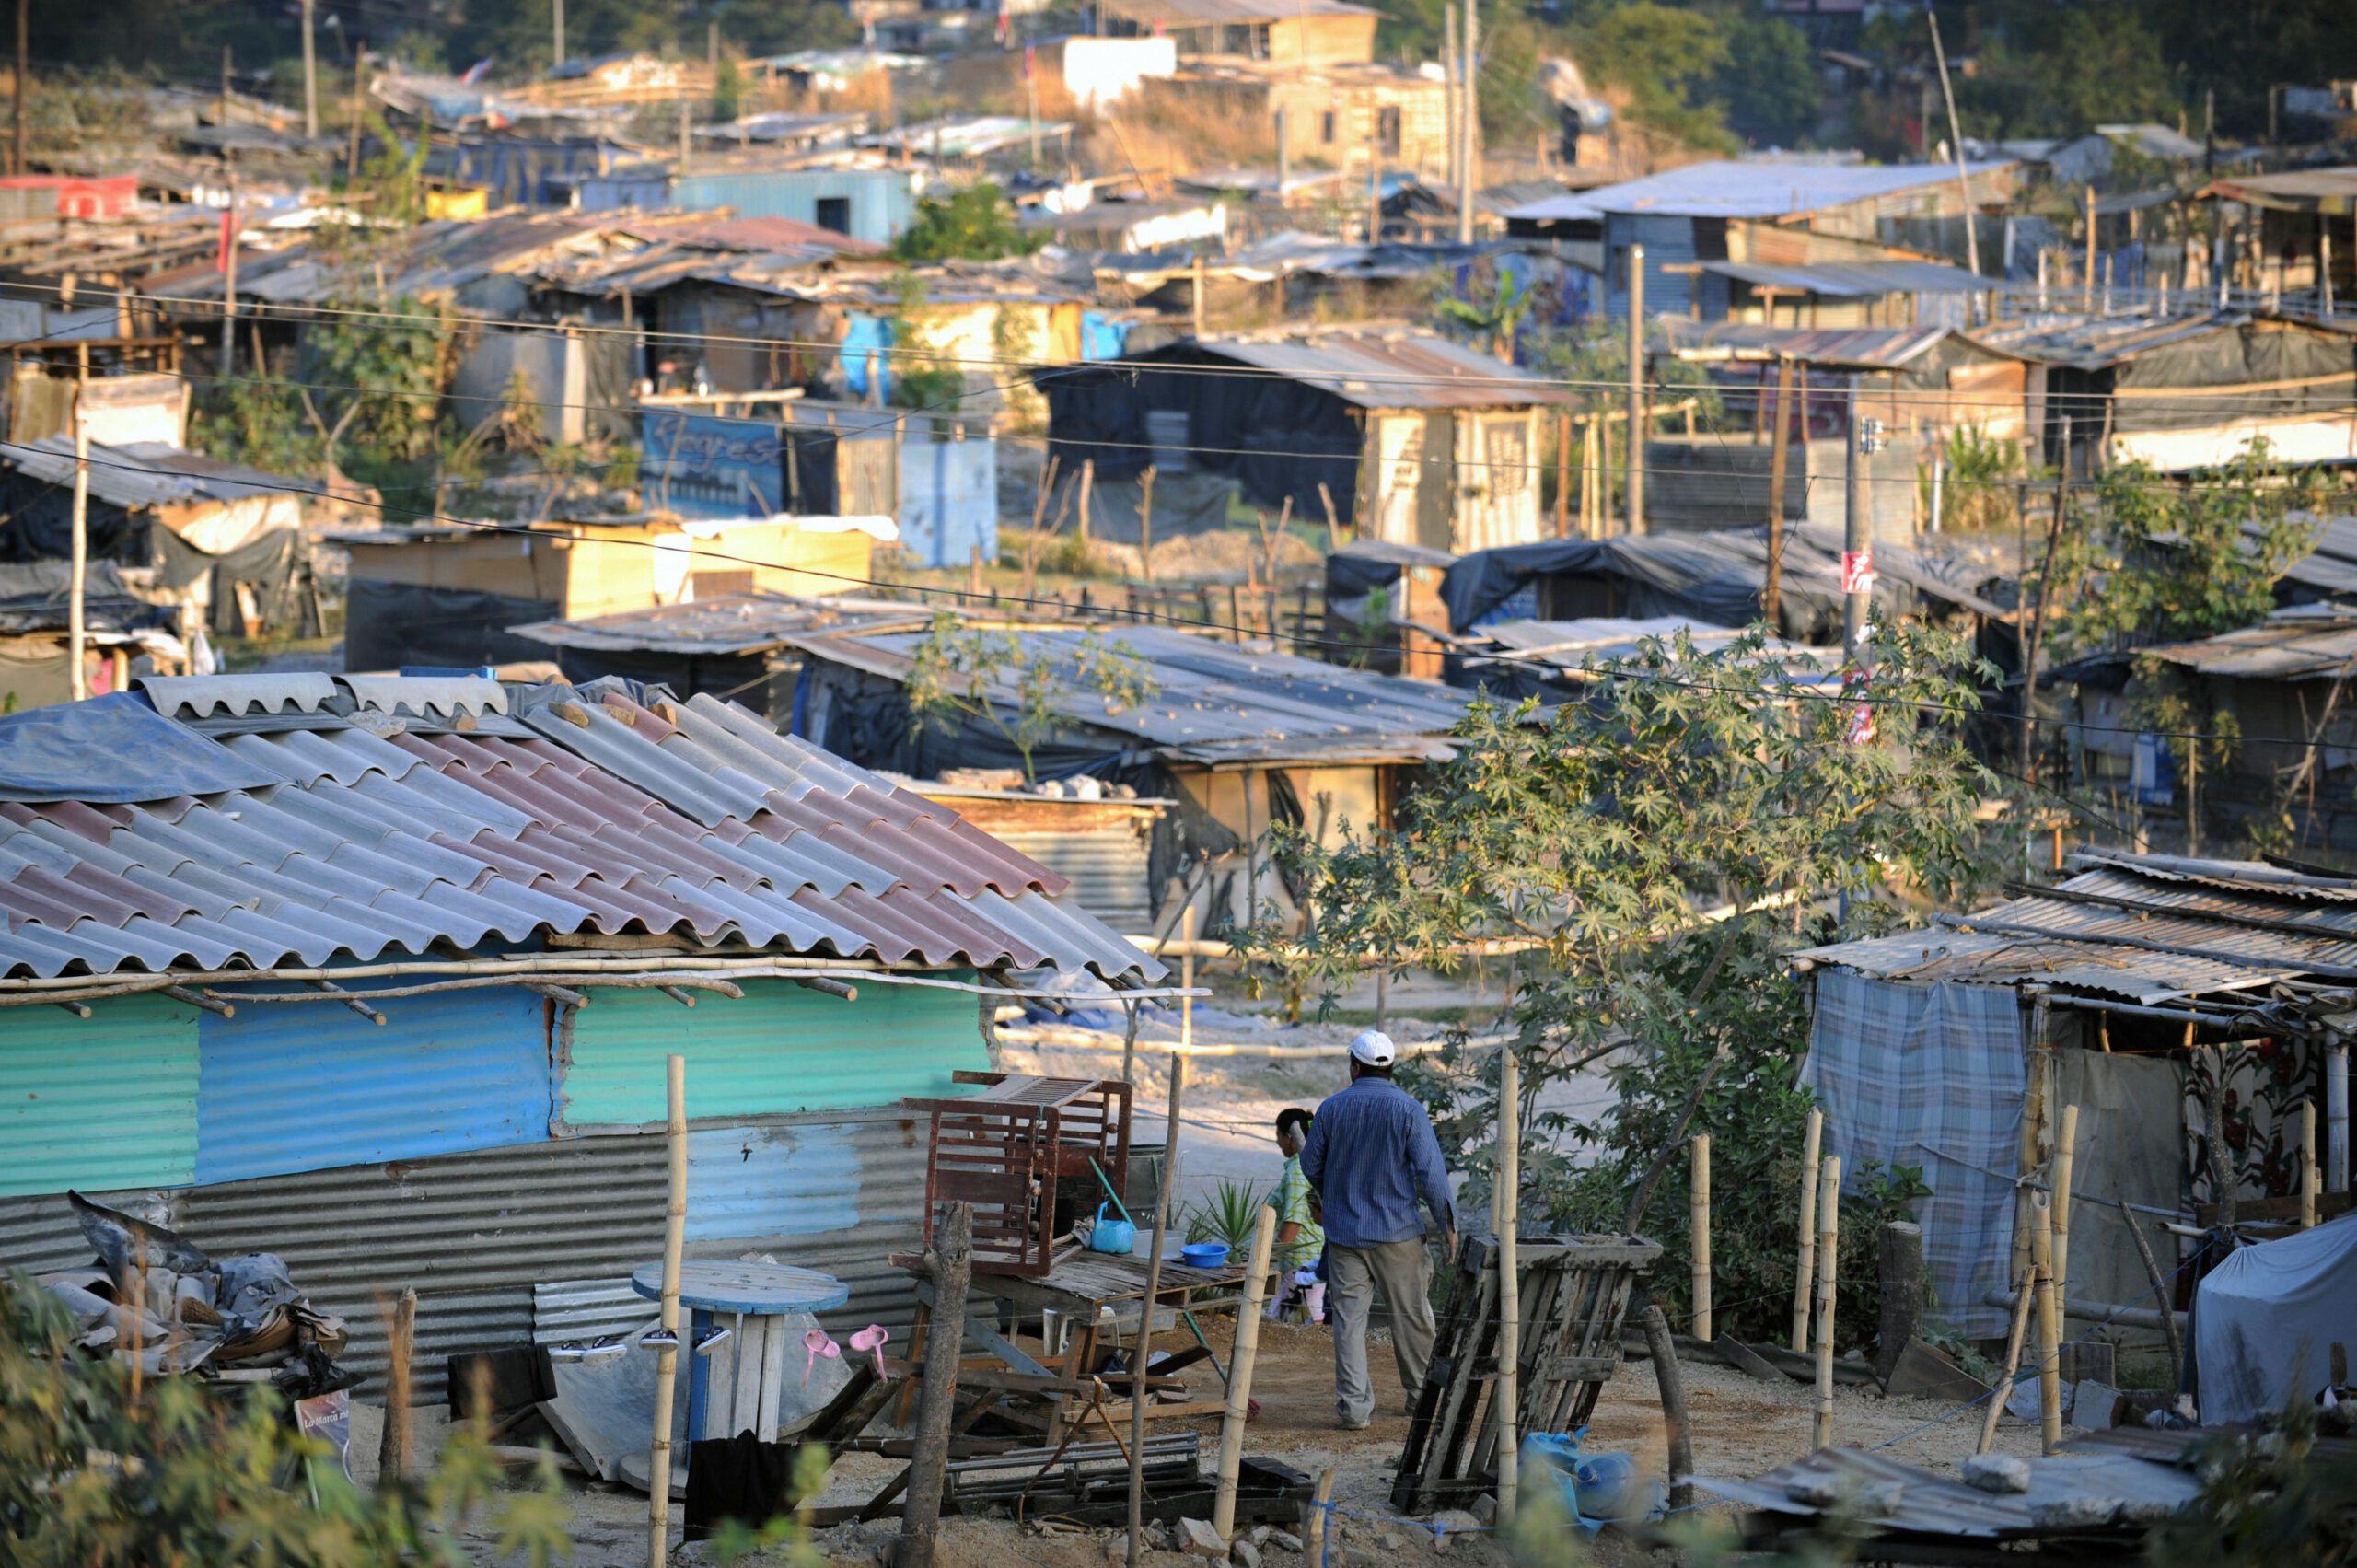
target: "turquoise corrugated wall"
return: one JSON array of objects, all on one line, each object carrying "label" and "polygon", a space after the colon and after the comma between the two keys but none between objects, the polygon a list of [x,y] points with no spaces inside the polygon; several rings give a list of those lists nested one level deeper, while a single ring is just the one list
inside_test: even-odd
[{"label": "turquoise corrugated wall", "polygon": [[95,1001],[88,1020],[45,1006],[17,1006],[0,1011],[0,1194],[53,1193],[69,1188],[92,1191],[182,1185],[193,1180],[198,1154],[199,1010],[163,996],[141,995]]},{"label": "turquoise corrugated wall", "polygon": [[953,1095],[952,1071],[988,1069],[977,997],[971,993],[861,982],[857,1001],[845,1001],[781,981],[753,980],[740,1000],[703,993],[691,1011],[655,991],[598,991],[591,1005],[575,1012],[558,1093],[561,1120],[575,1127],[654,1124],[667,1117],[664,1057],[674,1051],[686,1056],[687,1111],[691,1119],[886,1106],[907,1095]]}]

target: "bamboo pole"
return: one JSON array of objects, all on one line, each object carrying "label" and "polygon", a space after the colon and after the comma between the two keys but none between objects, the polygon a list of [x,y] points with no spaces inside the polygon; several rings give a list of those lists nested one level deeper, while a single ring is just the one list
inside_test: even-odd
[{"label": "bamboo pole", "polygon": [[669,1182],[660,1307],[661,1330],[671,1342],[658,1349],[648,1476],[649,1487],[648,1560],[650,1568],[665,1568],[668,1553],[671,1427],[679,1351],[680,1276],[684,1246],[688,1179],[688,1151],[684,1086],[684,1056],[673,1053],[667,1056],[667,1083]]},{"label": "bamboo pole", "polygon": [[2057,1295],[2067,1300],[2069,1293],[2068,1258],[2072,1196],[2074,1174],[2074,1149],[2079,1107],[2074,1104],[2065,1106],[2061,1116],[2055,1159],[2053,1205],[2053,1271]]},{"label": "bamboo pole", "polygon": [[1832,1442],[1836,1303],[1840,1161],[1837,1156],[1823,1159],[1817,1245],[1817,1293],[1815,1311],[1817,1338],[1817,1384],[1813,1446],[1821,1450]]},{"label": "bamboo pole", "polygon": [[81,365],[73,402],[74,442],[75,460],[71,517],[69,586],[69,691],[72,701],[80,702],[88,696],[86,667],[86,592],[88,554],[87,515],[89,440],[87,418],[81,405],[87,381],[87,346],[81,349]]},{"label": "bamboo pole", "polygon": [[[1142,1542],[1144,1502],[1143,1463],[1147,1396],[1144,1383],[1155,1310],[1160,1287],[1173,1191],[1177,1180],[1186,1057],[1174,1052],[1169,1063],[1169,1096],[1162,1181],[1158,1185],[1146,1283],[1138,1328],[1130,1354],[1131,1438],[1129,1455],[1129,1526],[1126,1560],[1129,1568],[1138,1568]],[[1190,1007],[1182,1009],[1182,1034],[1191,1028]],[[1191,908],[1187,924],[1191,937]],[[1185,965],[1191,971],[1191,958]]]},{"label": "bamboo pole", "polygon": [[1326,1562],[1325,1543],[1328,1533],[1328,1506],[1330,1503],[1337,1472],[1336,1467],[1329,1465],[1322,1470],[1315,1486],[1311,1501],[1304,1506],[1303,1528],[1304,1563],[1323,1566]]},{"label": "bamboo pole", "polygon": [[2039,1365],[2039,1394],[2042,1451],[2051,1455],[2061,1443],[2061,1423],[2060,1364],[2061,1333],[2060,1310],[2053,1275],[2053,1243],[2052,1211],[2044,1194],[2033,1194],[2033,1267],[2037,1280]]},{"label": "bamboo pole", "polygon": [[1975,1455],[1988,1452],[1992,1444],[1998,1422],[2006,1407],[2019,1365],[2034,1295],[2031,1278],[2025,1276],[2017,1292],[2003,1375],[1996,1385],[1974,1451]]},{"label": "bamboo pole", "polygon": [[[1276,1225],[1276,1210],[1265,1203],[1260,1209],[1231,1353],[1226,1402],[1221,1431],[1213,1527],[1224,1542],[1232,1535],[1245,1430],[1249,1412],[1249,1389],[1257,1352],[1257,1343]],[[1137,1398],[1137,1386],[1132,1384],[1132,1397]]]},{"label": "bamboo pole", "polygon": [[1815,1227],[1823,1115],[1820,1108],[1813,1107],[1808,1111],[1803,1158],[1801,1202],[1798,1225],[1799,1245],[1793,1312],[1792,1346],[1796,1353],[1806,1354],[1810,1347],[1809,1332],[1815,1253]]},{"label": "bamboo pole", "polygon": [[2302,1104],[2302,1156],[2299,1175],[2300,1228],[2305,1231],[2315,1227],[2316,1222],[2320,1167],[2316,1154],[2316,1120],[2314,1100],[2310,1099]]},{"label": "bamboo pole", "polygon": [[[1181,912],[1181,991],[1187,993],[1180,997],[1181,1046],[1192,1046],[1192,992],[1194,988],[1196,912],[1191,902]],[[1168,1142],[1175,1146],[1175,1129]]]},{"label": "bamboo pole", "polygon": [[1497,1175],[1499,1223],[1500,1310],[1499,1372],[1493,1398],[1497,1411],[1500,1434],[1497,1463],[1497,1520],[1503,1527],[1513,1520],[1518,1498],[1520,1310],[1518,1260],[1519,1110],[1519,1062],[1511,1044],[1501,1052],[1501,1087]]},{"label": "bamboo pole", "polygon": [[1713,1324],[1711,1235],[1711,1141],[1708,1134],[1695,1134],[1690,1142],[1690,1254],[1693,1331],[1696,1338],[1707,1342],[1713,1338]]}]

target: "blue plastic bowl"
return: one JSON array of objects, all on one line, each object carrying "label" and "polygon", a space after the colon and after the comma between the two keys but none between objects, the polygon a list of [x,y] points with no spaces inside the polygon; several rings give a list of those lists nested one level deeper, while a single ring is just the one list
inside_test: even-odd
[{"label": "blue plastic bowl", "polygon": [[1187,1266],[1206,1270],[1217,1269],[1225,1265],[1230,1256],[1230,1249],[1223,1243],[1198,1243],[1182,1246],[1181,1256]]}]

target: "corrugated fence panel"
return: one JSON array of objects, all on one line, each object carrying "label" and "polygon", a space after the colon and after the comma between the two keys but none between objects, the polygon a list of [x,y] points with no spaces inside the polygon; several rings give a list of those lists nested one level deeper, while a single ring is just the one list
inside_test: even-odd
[{"label": "corrugated fence panel", "polygon": [[392,998],[382,1002],[383,1026],[331,1002],[243,1005],[231,1019],[205,1013],[197,1026],[199,1051],[197,1182],[212,1183],[545,1141],[549,1133],[551,1101],[548,1001],[521,988],[498,987]]},{"label": "corrugated fence panel", "polygon": [[970,993],[862,982],[857,1001],[848,1002],[781,981],[748,980],[741,1000],[703,993],[691,1011],[654,991],[603,990],[590,1006],[574,1010],[560,1095],[563,1119],[575,1127],[648,1127],[667,1116],[664,1058],[670,1051],[686,1055],[687,1113],[694,1119],[767,1115],[890,1103],[902,1096],[958,1093],[949,1077],[954,1069],[986,1070],[989,1063],[980,1031],[979,1000]]},{"label": "corrugated fence panel", "polygon": [[999,829],[993,833],[1001,842],[1059,873],[1072,885],[1056,901],[1068,906],[1076,905],[1121,934],[1147,933],[1154,929],[1150,895],[1149,839],[1145,834],[1128,831],[1026,832]]},{"label": "corrugated fence panel", "polygon": [[178,1185],[192,1179],[198,1147],[198,1010],[163,996],[141,995],[96,1001],[87,1020],[47,1006],[17,1006],[0,1011],[0,1194],[56,1193],[69,1188],[89,1190]]},{"label": "corrugated fence panel", "polygon": [[[219,1259],[264,1250],[278,1253],[315,1304],[347,1318],[353,1337],[345,1363],[366,1378],[364,1395],[381,1388],[384,1308],[406,1284],[419,1290],[417,1386],[420,1400],[442,1398],[447,1355],[530,1342],[535,1283],[619,1278],[661,1257],[668,1157],[660,1134],[595,1137],[186,1189],[170,1194],[169,1224]],[[851,1302],[823,1318],[840,1335],[878,1320],[904,1342],[913,1306],[909,1276],[886,1263],[888,1253],[916,1249],[923,1177],[923,1126],[894,1110],[870,1110],[853,1117],[782,1121],[752,1129],[699,1129],[692,1132],[691,1256],[731,1259],[755,1252],[831,1274],[851,1285]],[[91,1255],[61,1196],[0,1200],[0,1260],[35,1271],[80,1265]],[[693,1175],[723,1155],[781,1175],[787,1200],[772,1203]],[[726,1219],[696,1217],[700,1187]],[[832,1229],[799,1229],[824,1219],[846,1222]]]}]

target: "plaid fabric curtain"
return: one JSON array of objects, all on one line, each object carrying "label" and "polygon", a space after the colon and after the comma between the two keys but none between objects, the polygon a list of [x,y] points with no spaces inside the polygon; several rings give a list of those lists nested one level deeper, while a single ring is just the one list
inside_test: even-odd
[{"label": "plaid fabric curtain", "polygon": [[1930,1313],[1974,1338],[2003,1336],[2009,1326],[2005,1313],[1984,1303],[1986,1292],[2007,1289],[2020,1119],[2026,1092],[2025,1045],[2017,999],[2012,989],[1954,983],[1904,984],[1834,970],[1818,977],[1810,1051],[1800,1076],[1825,1106],[1826,1152],[1841,1157],[1843,1186],[1855,1191],[1863,1162],[1921,1167],[1933,1195],[1917,1202],[1933,1297]]}]

